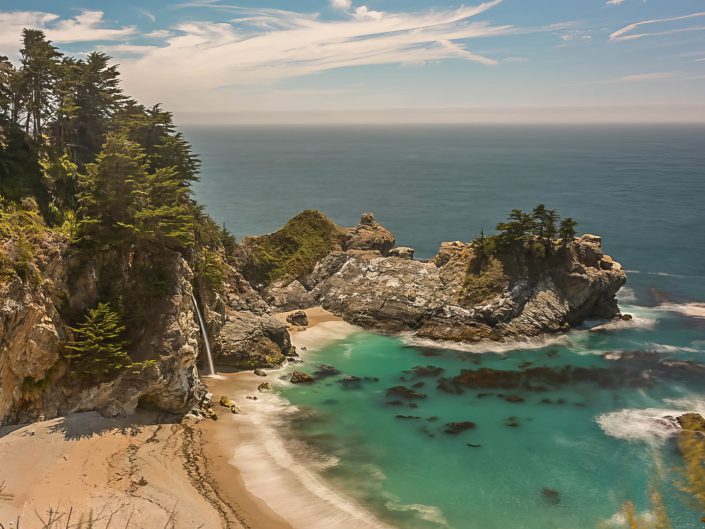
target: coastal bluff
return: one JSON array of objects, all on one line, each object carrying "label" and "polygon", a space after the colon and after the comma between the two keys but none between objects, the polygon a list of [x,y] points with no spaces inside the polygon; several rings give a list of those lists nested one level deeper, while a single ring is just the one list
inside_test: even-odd
[{"label": "coastal bluff", "polygon": [[[75,250],[62,234],[46,228],[35,213],[31,213],[36,233],[27,275],[11,274],[0,286],[0,380],[0,424],[11,424],[94,410],[108,417],[130,415],[139,407],[178,415],[209,416],[210,400],[197,368],[206,366],[206,348],[197,316],[201,310],[216,365],[235,371],[279,366],[296,354],[286,325],[274,313],[320,306],[352,324],[381,333],[410,333],[418,338],[459,342],[512,341],[565,331],[589,319],[621,318],[615,296],[627,279],[619,263],[603,253],[600,237],[523,237],[518,245],[491,239],[442,243],[439,252],[430,260],[414,259],[414,248],[396,246],[395,236],[370,213],[364,213],[358,226],[341,228],[317,210],[300,213],[274,234],[243,238],[228,250],[220,242],[195,252],[162,251],[158,254],[135,247],[123,253],[106,248],[78,256]],[[120,339],[131,361],[112,376],[77,377],[70,353],[82,331],[77,315],[98,313],[106,291],[120,298],[126,325]],[[12,234],[4,243],[8,252],[20,243]]]},{"label": "coastal bluff", "polygon": [[[349,322],[364,328],[387,333],[410,332],[420,338],[465,342],[518,340],[567,330],[589,319],[608,319],[621,317],[615,295],[626,282],[626,275],[620,264],[602,252],[601,237],[587,234],[567,241],[550,241],[550,251],[533,252],[524,247],[485,257],[485,265],[480,267],[478,242],[444,242],[431,260],[413,260],[413,248],[395,246],[394,236],[377,222],[372,213],[363,214],[360,224],[353,228],[339,228],[318,212],[303,212],[293,224],[301,222],[303,216],[310,217],[309,230],[324,226],[326,234],[337,234],[334,238],[318,235],[318,245],[327,240],[326,250],[313,254],[291,234],[292,222],[275,234],[244,240],[239,257],[244,272],[258,269],[257,250],[286,234],[287,249],[281,252],[278,263],[284,263],[283,267],[270,269],[271,282],[262,282],[262,275],[248,277],[275,309],[290,310],[319,305]],[[288,274],[285,264],[291,261],[297,262],[296,274]]]}]

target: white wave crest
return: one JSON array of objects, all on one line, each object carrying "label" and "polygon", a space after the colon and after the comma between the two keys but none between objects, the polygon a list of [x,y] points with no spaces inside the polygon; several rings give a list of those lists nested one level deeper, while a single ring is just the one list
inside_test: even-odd
[{"label": "white wave crest", "polygon": [[676,346],[667,344],[651,343],[647,343],[645,347],[647,350],[658,353],[668,353],[691,352],[696,352],[700,351],[697,348],[685,346]]},{"label": "white wave crest", "polygon": [[390,501],[385,503],[386,508],[391,511],[406,512],[411,511],[415,512],[420,519],[443,526],[449,526],[442,512],[438,507],[419,504],[399,504]]},{"label": "white wave crest", "polygon": [[658,306],[659,309],[667,311],[679,313],[683,315],[695,318],[705,319],[705,303],[701,302],[694,302],[678,304],[670,302],[666,302]]},{"label": "white wave crest", "polygon": [[632,303],[636,301],[636,296],[635,291],[631,288],[625,286],[620,289],[617,293],[616,297],[619,302],[628,303]]},{"label": "white wave crest", "polygon": [[688,412],[705,414],[705,399],[698,397],[683,399],[664,399],[664,404],[672,408],[624,409],[599,415],[595,420],[600,427],[607,435],[621,440],[646,442],[650,444],[658,444],[677,433],[680,429],[675,417]]}]

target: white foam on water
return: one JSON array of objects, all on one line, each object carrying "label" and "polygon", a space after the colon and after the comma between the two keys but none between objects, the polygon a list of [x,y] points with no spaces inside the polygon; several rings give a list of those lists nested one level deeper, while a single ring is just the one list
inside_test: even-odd
[{"label": "white foam on water", "polygon": [[[628,521],[625,513],[621,511],[616,513],[598,527],[603,527],[606,529],[615,529],[628,528]],[[644,511],[635,515],[639,527],[645,526],[646,527],[652,527],[654,522],[657,520],[656,516],[650,511]]]},{"label": "white foam on water", "polygon": [[391,511],[407,512],[412,511],[422,520],[446,527],[449,526],[442,512],[438,507],[421,504],[401,504],[389,501],[384,504],[386,508]]},{"label": "white foam on water", "polygon": [[500,342],[489,340],[485,340],[474,343],[439,340],[435,340],[417,337],[412,333],[403,333],[398,336],[405,344],[419,347],[450,350],[480,354],[487,353],[504,353],[516,350],[523,350],[538,349],[557,344],[569,345],[570,341],[567,335],[551,336],[544,336],[519,340],[511,340]]},{"label": "white foam on water", "polygon": [[666,344],[662,344],[650,342],[650,343],[645,344],[644,348],[650,351],[658,353],[667,353],[690,352],[699,352],[699,349],[693,347],[683,346],[677,346]]},{"label": "white foam on water", "polygon": [[666,302],[658,306],[659,309],[666,311],[679,313],[686,316],[701,319],[705,319],[705,303],[701,302],[679,303]]},{"label": "white foam on water", "polygon": [[284,440],[279,432],[285,425],[285,415],[299,411],[285,399],[273,394],[266,394],[256,401],[249,402],[237,419],[246,434],[242,442],[235,449],[231,463],[240,470],[247,489],[266,503],[275,512],[297,529],[327,529],[335,527],[341,529],[391,529],[368,511],[335,489],[317,473],[338,464],[338,459],[314,453],[303,443],[292,440]]},{"label": "white foam on water", "polygon": [[693,397],[679,399],[665,399],[664,404],[671,407],[669,408],[624,409],[599,415],[595,419],[599,426],[607,435],[621,440],[645,442],[651,444],[659,444],[680,431],[680,427],[675,420],[676,416],[689,412],[705,414],[705,397]]},{"label": "white foam on water", "polygon": [[631,288],[624,286],[618,291],[616,295],[616,299],[620,302],[629,303],[635,303],[636,299],[635,291]]}]

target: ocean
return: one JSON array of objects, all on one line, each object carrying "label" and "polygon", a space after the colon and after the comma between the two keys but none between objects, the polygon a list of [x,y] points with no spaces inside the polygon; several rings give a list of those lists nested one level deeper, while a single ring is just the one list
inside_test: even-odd
[{"label": "ocean", "polygon": [[[203,159],[202,178],[193,189],[210,214],[239,237],[273,231],[302,209],[319,209],[341,225],[355,225],[362,211],[374,211],[379,221],[395,233],[399,245],[413,246],[421,259],[433,256],[442,240],[470,240],[483,229],[487,234],[512,208],[530,209],[539,202],[579,221],[578,232],[602,235],[604,249],[628,271],[628,284],[620,293],[620,305],[634,320],[603,326],[594,321],[553,341],[515,346],[450,349],[415,342],[409,337],[384,337],[361,331],[308,355],[299,369],[313,373],[319,364],[332,364],[342,373],[308,387],[278,384],[278,395],[295,408],[281,434],[303,443],[322,478],[385,522],[400,528],[509,529],[568,529],[628,527],[631,508],[642,527],[662,528],[666,516],[674,529],[702,527],[705,493],[697,500],[698,479],[680,455],[672,428],[659,417],[690,411],[705,412],[705,385],[697,373],[705,353],[705,127],[637,126],[203,127],[188,127],[184,132]],[[438,378],[481,367],[521,373],[532,368],[593,370],[601,375],[551,389],[467,391],[457,396],[437,389]],[[413,382],[426,397],[395,405],[386,388]],[[476,426],[457,434],[446,433],[448,423],[470,421]],[[415,366],[434,366],[440,374],[423,378],[411,372]],[[348,374],[363,378],[359,388],[346,387],[340,380]],[[665,361],[678,367],[662,370]]]}]

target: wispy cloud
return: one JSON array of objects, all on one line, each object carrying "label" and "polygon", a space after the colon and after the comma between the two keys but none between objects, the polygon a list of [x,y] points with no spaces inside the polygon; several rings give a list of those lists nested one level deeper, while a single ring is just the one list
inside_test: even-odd
[{"label": "wispy cloud", "polygon": [[623,0],[607,0],[606,3],[606,4],[611,5],[619,5],[623,3],[625,1]]},{"label": "wispy cloud", "polygon": [[660,19],[649,20],[632,23],[616,31],[610,35],[610,40],[631,40],[651,36],[659,36],[691,31],[705,30],[705,26],[693,26],[670,29],[664,29],[660,31],[644,32],[635,33],[634,31],[643,26],[657,24],[661,24],[686,20],[702,17],[705,17],[705,12],[699,12],[676,17]]},{"label": "wispy cloud", "polygon": [[[457,58],[489,65],[497,64],[497,59],[475,53],[467,48],[466,39],[505,34],[512,30],[511,26],[493,26],[486,22],[471,22],[471,18],[483,13],[498,4],[501,0],[496,0],[473,7],[418,13],[397,13],[373,11],[359,8],[347,14],[345,20],[326,20],[315,14],[269,9],[246,9],[218,4],[220,9],[230,7],[238,16],[227,23],[192,22],[180,24],[159,48],[145,46],[139,59],[122,60],[122,69],[133,78],[153,78],[153,71],[159,71],[159,77],[164,86],[179,86],[186,90],[223,87],[269,82],[351,66],[415,63]],[[139,46],[129,49],[131,55],[139,51]]]},{"label": "wispy cloud", "polygon": [[62,19],[59,15],[44,12],[26,11],[0,12],[0,52],[10,55],[15,55],[20,44],[21,33],[24,28],[34,28],[44,30],[49,39],[57,43],[67,43],[123,40],[135,34],[137,30],[131,26],[112,28],[107,28],[103,16],[103,12],[85,10],[75,17]]},{"label": "wispy cloud", "polygon": [[608,84],[631,83],[680,79],[688,79],[688,77],[681,72],[662,71],[660,72],[653,72],[634,74],[630,74],[618,77],[594,81],[588,84]]}]

